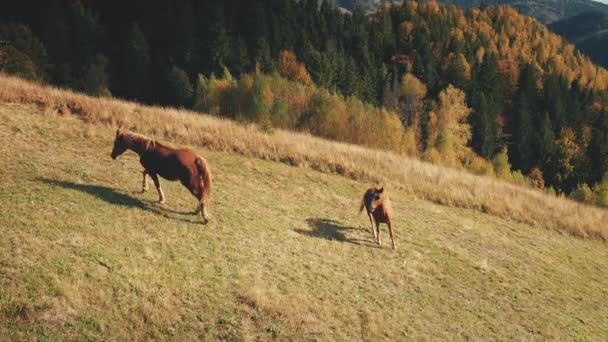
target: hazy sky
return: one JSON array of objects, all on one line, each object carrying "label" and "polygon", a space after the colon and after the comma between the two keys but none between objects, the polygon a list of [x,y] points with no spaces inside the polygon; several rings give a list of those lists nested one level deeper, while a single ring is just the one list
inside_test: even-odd
[{"label": "hazy sky", "polygon": [[608,4],[608,0],[594,0],[596,1]]}]

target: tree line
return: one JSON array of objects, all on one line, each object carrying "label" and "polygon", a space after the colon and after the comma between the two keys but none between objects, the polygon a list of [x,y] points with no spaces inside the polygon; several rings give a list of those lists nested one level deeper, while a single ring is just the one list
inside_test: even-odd
[{"label": "tree line", "polygon": [[[454,5],[441,6],[434,2],[406,1],[399,5],[385,3],[378,12],[367,16],[359,7],[346,14],[327,2],[282,0],[239,1],[150,0],[86,2],[53,0],[42,3],[24,0],[10,3],[0,15],[0,41],[10,42],[0,46],[0,69],[25,77],[102,96],[115,96],[147,103],[185,107],[277,127],[304,130],[329,138],[385,148],[458,167],[464,166],[480,172],[490,167],[495,175],[512,169],[531,178],[536,186],[550,188],[568,194],[586,183],[590,187],[603,181],[608,169],[608,116],[605,110],[608,73],[536,21],[506,6],[486,6],[465,11]],[[374,131],[378,138],[388,129],[391,136],[363,142],[366,131]]]}]

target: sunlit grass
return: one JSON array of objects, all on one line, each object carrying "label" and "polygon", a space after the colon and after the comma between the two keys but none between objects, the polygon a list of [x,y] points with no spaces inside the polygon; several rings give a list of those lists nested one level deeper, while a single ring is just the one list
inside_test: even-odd
[{"label": "sunlit grass", "polygon": [[118,100],[93,98],[54,88],[39,86],[16,78],[0,75],[0,102],[33,104],[32,112],[48,116],[65,116],[74,117],[90,125],[83,129],[85,136],[105,127],[122,127],[177,144],[184,144],[261,159],[281,162],[287,164],[346,176],[353,179],[383,184],[423,199],[446,205],[479,210],[501,217],[537,226],[542,226],[582,237],[608,239],[608,211],[518,186],[489,177],[476,176],[464,171],[450,169],[410,159],[388,152],[328,141],[303,134],[277,130],[270,134],[264,133],[254,126],[245,126],[228,120],[181,110],[145,106]]},{"label": "sunlit grass", "polygon": [[[138,195],[141,171],[136,155],[127,153],[119,162],[109,158],[114,130],[104,125],[86,124],[73,115],[64,116],[29,105],[0,105],[0,228],[0,336],[9,340],[244,340],[276,338],[286,340],[405,340],[501,339],[602,340],[608,337],[607,287],[608,251],[603,242],[576,238],[468,209],[438,205],[418,198],[411,192],[387,185],[394,206],[398,251],[374,246],[365,215],[357,215],[359,200],[368,183],[298,167],[197,148],[210,164],[216,180],[210,207],[212,222],[204,227],[198,218],[190,214],[197,201],[179,184],[163,181],[168,204],[157,205],[154,191]],[[381,239],[388,244],[388,233],[383,226]]]}]

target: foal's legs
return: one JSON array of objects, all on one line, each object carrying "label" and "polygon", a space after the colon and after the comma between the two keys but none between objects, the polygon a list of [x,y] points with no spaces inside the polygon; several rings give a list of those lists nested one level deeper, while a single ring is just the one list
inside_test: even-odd
[{"label": "foal's legs", "polygon": [[391,237],[392,245],[393,250],[397,249],[396,248],[394,236],[392,226],[390,219],[386,221],[389,229],[390,237]]},{"label": "foal's legs", "polygon": [[377,236],[376,243],[380,246],[381,246],[380,233],[379,223],[377,221],[376,224],[376,238]]},{"label": "foal's legs", "polygon": [[145,170],[141,173],[143,173],[142,187],[142,191],[140,192],[145,193],[148,189],[147,175],[147,171]]},{"label": "foal's legs", "polygon": [[374,237],[374,241],[378,240],[377,239],[376,231],[374,225],[374,224],[371,213],[368,212],[368,217],[370,221],[371,229]]},{"label": "foal's legs", "polygon": [[159,195],[159,198],[158,203],[162,204],[165,203],[165,197],[162,189],[161,188],[159,180],[157,174],[153,173],[149,173],[149,174],[153,181],[155,185]]}]

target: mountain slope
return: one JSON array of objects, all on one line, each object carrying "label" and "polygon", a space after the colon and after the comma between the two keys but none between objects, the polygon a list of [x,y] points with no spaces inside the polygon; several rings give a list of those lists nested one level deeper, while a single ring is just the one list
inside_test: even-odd
[{"label": "mountain slope", "polygon": [[608,52],[605,47],[608,46],[608,14],[596,12],[588,12],[579,15],[554,22],[549,25],[549,28],[559,35],[561,35],[574,44],[583,52],[589,56],[594,62],[608,68]]},{"label": "mountain slope", "polygon": [[[567,1],[561,0],[510,0],[502,1],[489,1],[489,3],[499,3],[508,4],[518,9],[525,14],[534,17],[544,23],[550,23],[562,19],[577,15],[581,13],[590,12],[604,13],[608,14],[608,6],[599,2],[590,0],[571,0]],[[461,4],[465,1],[459,1]]]},{"label": "mountain slope", "polygon": [[[544,23],[550,23],[584,13],[589,12],[608,14],[608,5],[592,0],[571,0],[567,1],[561,0],[491,0],[484,3],[491,5],[500,4],[508,4],[521,11],[523,14],[534,17]],[[381,0],[340,0],[339,5],[352,11],[356,6],[360,6],[367,11],[372,11],[379,6],[382,2]],[[465,9],[469,8],[472,6],[476,7],[483,3],[483,1],[473,0],[439,0],[438,2],[444,4],[455,4]],[[393,1],[398,3],[399,1]]]},{"label": "mountain slope", "polygon": [[2,237],[0,241],[0,335],[10,339],[67,340],[217,339],[230,340],[279,338],[284,339],[390,340],[409,339],[515,339],[600,340],[608,338],[606,317],[608,253],[604,242],[582,239],[468,210],[436,205],[395,188],[388,188],[394,204],[398,251],[376,248],[371,242],[365,217],[356,215],[359,197],[368,184],[336,176],[221,152],[198,149],[209,161],[215,176],[210,225],[204,226],[188,213],[196,203],[181,185],[163,181],[168,204],[155,205],[156,193],[138,194],[141,170],[136,157],[129,152],[119,162],[109,159],[113,128],[84,122],[74,115],[56,114],[37,105],[0,104],[0,194]]},{"label": "mountain slope", "polygon": [[[604,67],[608,67],[608,59],[605,55],[606,37],[606,26],[605,21],[608,16],[608,5],[593,0],[575,0],[571,1],[555,0],[498,0],[486,2],[490,4],[506,4],[515,8],[525,15],[530,16],[547,25],[555,32],[561,35],[574,44],[580,50],[590,56],[595,63]],[[373,12],[381,5],[381,0],[343,0],[339,5],[352,11],[355,6],[360,6],[367,12]],[[479,6],[480,1],[464,0],[442,0],[438,2],[445,5],[454,4],[466,9],[472,6]]]}]

